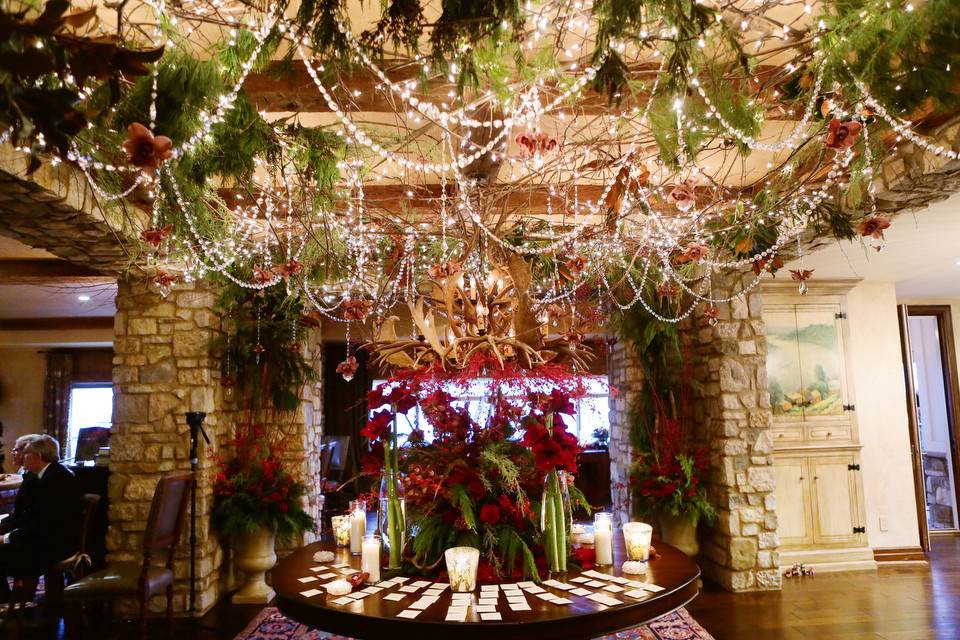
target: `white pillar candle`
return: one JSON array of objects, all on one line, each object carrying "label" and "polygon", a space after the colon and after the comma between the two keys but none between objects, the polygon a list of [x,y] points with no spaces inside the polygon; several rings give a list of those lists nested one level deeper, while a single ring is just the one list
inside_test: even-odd
[{"label": "white pillar candle", "polygon": [[367,582],[372,583],[380,582],[381,542],[379,535],[368,535],[363,537],[362,543],[361,566],[361,571],[368,574]]},{"label": "white pillar candle", "polygon": [[647,561],[649,557],[652,533],[652,526],[641,522],[629,522],[624,524],[622,528],[628,561]]},{"label": "white pillar candle", "polygon": [[595,514],[594,531],[594,539],[596,562],[597,566],[607,566],[613,564],[613,533],[612,518],[610,513],[602,512]]},{"label": "white pillar candle", "polygon": [[479,557],[479,550],[471,547],[456,547],[445,550],[445,560],[451,591],[459,593],[475,591],[476,579]]},{"label": "white pillar candle", "polygon": [[352,555],[361,555],[362,540],[366,533],[366,519],[365,502],[357,500],[350,503],[351,507],[350,512],[351,523],[350,536],[350,550]]}]

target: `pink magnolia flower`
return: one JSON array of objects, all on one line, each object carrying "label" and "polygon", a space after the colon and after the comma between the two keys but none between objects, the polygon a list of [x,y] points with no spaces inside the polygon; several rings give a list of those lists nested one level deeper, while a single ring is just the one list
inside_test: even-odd
[{"label": "pink magnolia flower", "polygon": [[696,203],[696,196],[694,190],[694,185],[692,181],[688,181],[682,185],[675,186],[670,192],[667,197],[667,201],[675,206],[679,210],[685,212],[692,208]]},{"label": "pink magnolia flower", "polygon": [[825,146],[829,148],[840,150],[849,148],[853,146],[857,140],[862,129],[862,124],[855,121],[842,121],[838,118],[833,118],[830,123],[828,132],[825,141]]},{"label": "pink magnolia flower", "polygon": [[172,140],[165,136],[155,136],[147,127],[135,122],[128,127],[128,137],[122,146],[129,155],[131,164],[140,168],[153,176],[163,162],[172,156]]}]

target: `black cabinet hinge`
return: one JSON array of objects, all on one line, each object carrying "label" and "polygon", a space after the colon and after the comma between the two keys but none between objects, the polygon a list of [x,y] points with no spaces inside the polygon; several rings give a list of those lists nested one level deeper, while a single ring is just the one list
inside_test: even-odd
[{"label": "black cabinet hinge", "polygon": [[859,533],[866,533],[865,526],[861,526],[859,527],[853,527],[853,532],[854,534]]},{"label": "black cabinet hinge", "polygon": [[855,411],[855,405],[851,404],[843,404],[842,407],[843,411]]},{"label": "black cabinet hinge", "polygon": [[835,315],[835,319],[847,319],[847,314],[844,312],[840,312],[833,314]]},{"label": "black cabinet hinge", "polygon": [[856,463],[858,464],[848,464],[848,470],[853,471],[859,471],[860,469],[860,464]]}]

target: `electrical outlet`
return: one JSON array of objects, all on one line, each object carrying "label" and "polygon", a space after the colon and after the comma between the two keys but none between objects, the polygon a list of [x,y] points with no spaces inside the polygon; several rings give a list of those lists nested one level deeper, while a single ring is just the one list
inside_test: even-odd
[{"label": "electrical outlet", "polygon": [[880,531],[884,532],[888,531],[888,517],[885,515],[879,515],[879,527]]}]

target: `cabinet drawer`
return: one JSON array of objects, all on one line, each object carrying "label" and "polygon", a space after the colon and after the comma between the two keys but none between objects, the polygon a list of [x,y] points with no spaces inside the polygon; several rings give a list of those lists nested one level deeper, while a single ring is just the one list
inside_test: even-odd
[{"label": "cabinet drawer", "polygon": [[810,442],[849,442],[851,438],[851,428],[849,424],[835,424],[826,425],[807,426],[807,437]]},{"label": "cabinet drawer", "polygon": [[774,448],[793,446],[803,442],[803,426],[799,424],[795,425],[777,425],[775,424],[771,431]]}]

